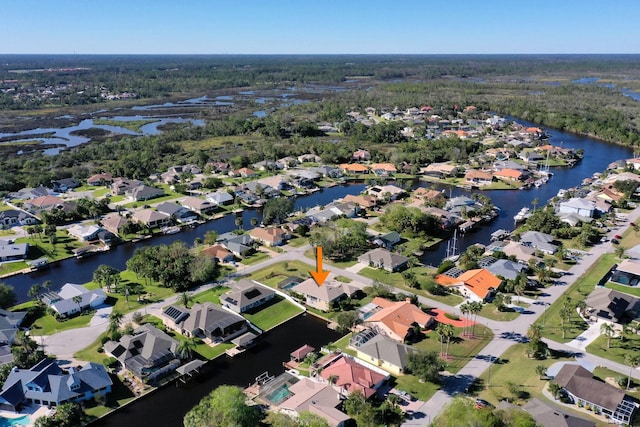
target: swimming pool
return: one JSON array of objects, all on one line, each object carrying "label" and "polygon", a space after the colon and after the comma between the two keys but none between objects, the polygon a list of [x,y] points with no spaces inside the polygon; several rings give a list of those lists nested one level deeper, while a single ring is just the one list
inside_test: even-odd
[{"label": "swimming pool", "polygon": [[23,415],[23,416],[15,418],[5,418],[0,416],[0,427],[6,427],[22,425],[28,425],[30,422],[29,418],[27,415]]},{"label": "swimming pool", "polygon": [[277,405],[288,398],[292,394],[288,388],[288,384],[285,383],[267,395],[266,399],[273,403]]}]

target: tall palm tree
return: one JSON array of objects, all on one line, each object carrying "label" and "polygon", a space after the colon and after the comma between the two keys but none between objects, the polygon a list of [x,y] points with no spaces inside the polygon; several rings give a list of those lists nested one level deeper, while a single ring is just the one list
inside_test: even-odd
[{"label": "tall palm tree", "polygon": [[628,379],[626,389],[629,390],[631,383],[632,374],[633,370],[634,369],[639,366],[640,366],[640,354],[634,353],[630,353],[625,355],[625,361],[629,366],[630,367]]},{"label": "tall palm tree", "polygon": [[29,288],[28,295],[30,297],[36,302],[39,302],[39,298],[41,290],[41,285],[36,283],[37,284],[34,284]]},{"label": "tall palm tree", "polygon": [[122,323],[123,319],[123,314],[116,310],[113,310],[110,316],[109,317],[109,329],[108,329],[111,336],[113,336],[119,329]]},{"label": "tall palm tree", "polygon": [[541,340],[543,327],[541,324],[535,323],[529,327],[527,334],[527,336],[533,343],[538,342]]},{"label": "tall palm tree", "polygon": [[471,335],[475,337],[475,327],[477,323],[477,315],[481,312],[483,307],[483,303],[479,301],[472,301],[470,306],[471,312],[474,316],[473,322],[471,325]]},{"label": "tall palm tree", "polygon": [[606,322],[601,324],[600,329],[600,333],[605,336],[607,337],[607,347],[609,350],[610,346],[611,338],[614,336],[615,332],[615,328],[614,328],[612,323],[606,323]]},{"label": "tall palm tree", "polygon": [[81,307],[81,303],[83,299],[81,295],[76,295],[72,297],[72,301],[76,304],[78,305],[78,310],[80,314],[82,310]]},{"label": "tall palm tree", "polygon": [[466,337],[467,331],[467,327],[470,323],[470,319],[467,315],[471,313],[471,302],[465,302],[464,304],[460,305],[460,307],[459,308],[463,316],[463,330],[462,335]]}]

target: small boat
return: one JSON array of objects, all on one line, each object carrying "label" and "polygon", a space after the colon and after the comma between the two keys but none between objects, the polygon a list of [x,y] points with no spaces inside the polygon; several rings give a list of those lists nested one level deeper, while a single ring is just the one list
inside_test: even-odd
[{"label": "small boat", "polygon": [[162,233],[166,235],[175,234],[181,231],[181,228],[178,226],[172,226],[170,227],[165,227],[162,229]]},{"label": "small boat", "polygon": [[514,217],[514,221],[519,222],[521,222],[529,218],[531,215],[530,209],[527,207],[523,207]]},{"label": "small boat", "polygon": [[34,260],[26,262],[31,271],[39,270],[44,268],[48,266],[48,258],[45,257]]}]

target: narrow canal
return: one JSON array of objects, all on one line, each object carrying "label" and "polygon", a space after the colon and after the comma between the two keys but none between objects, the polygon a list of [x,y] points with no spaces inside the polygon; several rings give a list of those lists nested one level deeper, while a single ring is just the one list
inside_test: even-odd
[{"label": "narrow canal", "polygon": [[298,317],[271,331],[267,332],[260,344],[233,359],[223,356],[211,362],[212,368],[206,374],[184,386],[169,385],[91,425],[103,427],[129,426],[144,427],[166,427],[181,426],[184,415],[205,396],[218,386],[227,384],[245,387],[252,383],[256,377],[264,372],[269,372],[270,375],[278,375],[284,371],[282,362],[289,360],[291,352],[305,344],[309,344],[319,350],[321,346],[338,339],[341,335],[326,327],[326,322],[311,315]]}]

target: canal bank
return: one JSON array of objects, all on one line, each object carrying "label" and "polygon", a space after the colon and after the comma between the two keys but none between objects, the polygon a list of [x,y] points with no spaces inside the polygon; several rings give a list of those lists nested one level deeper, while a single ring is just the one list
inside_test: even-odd
[{"label": "canal bank", "polygon": [[105,427],[128,425],[140,427],[150,426],[182,426],[183,416],[205,396],[218,386],[227,384],[245,387],[253,383],[256,377],[265,372],[274,375],[282,373],[284,369],[281,363],[290,359],[290,353],[304,344],[308,344],[318,349],[322,346],[339,339],[341,335],[327,327],[327,322],[315,316],[299,315],[284,324],[266,332],[260,342],[237,357],[232,359],[225,356],[216,358],[207,364],[206,372],[181,386],[169,385],[159,389],[121,408],[101,419],[96,421],[90,425]]}]

